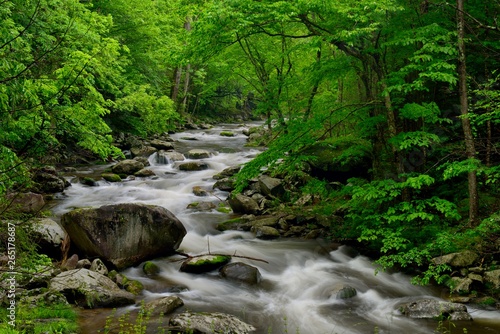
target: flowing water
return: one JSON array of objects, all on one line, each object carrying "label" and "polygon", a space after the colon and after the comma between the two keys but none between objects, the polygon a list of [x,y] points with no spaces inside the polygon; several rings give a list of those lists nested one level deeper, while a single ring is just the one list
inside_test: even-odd
[{"label": "flowing water", "polygon": [[[409,277],[398,273],[375,273],[375,267],[370,260],[345,246],[333,245],[324,240],[306,241],[284,239],[267,241],[257,239],[249,232],[228,231],[220,234],[214,225],[235,216],[215,211],[201,212],[185,208],[192,202],[211,201],[218,205],[229,193],[215,190],[211,197],[197,197],[191,192],[194,185],[211,189],[215,181],[212,176],[227,167],[245,163],[260,152],[254,149],[244,148],[246,137],[242,134],[243,126],[222,125],[209,130],[194,130],[172,135],[176,150],[184,154],[192,148],[208,149],[214,155],[204,160],[211,167],[207,170],[186,172],[177,170],[176,163],[157,162],[156,155],[150,156],[151,168],[158,177],[145,179],[139,178],[119,183],[100,181],[98,188],[75,184],[65,191],[66,196],[53,210],[57,217],[73,208],[130,202],[150,204],[163,206],[176,215],[188,231],[180,247],[183,252],[194,255],[208,252],[234,254],[266,260],[270,263],[241,259],[237,260],[258,267],[264,280],[257,286],[247,286],[222,279],[215,273],[197,275],[179,272],[180,262],[172,262],[170,258],[160,258],[153,260],[161,269],[161,273],[153,279],[144,275],[140,266],[123,271],[127,277],[141,281],[146,288],[141,297],[144,301],[175,294],[182,298],[185,304],[181,310],[224,312],[232,314],[257,327],[257,333],[283,333],[320,334],[347,333],[437,333],[439,324],[435,321],[408,319],[398,313],[398,304],[422,298],[446,299],[446,291],[411,285]],[[500,315],[499,311],[468,308],[475,321],[444,324],[439,333],[465,333],[492,333],[500,333]],[[81,311],[82,333],[96,333],[103,328],[111,309]],[[331,290],[344,283],[359,291],[356,297],[344,300],[336,299]],[[223,130],[233,131],[237,137],[223,137],[218,134]],[[137,309],[136,305],[117,310],[121,312]],[[98,173],[108,166],[96,166],[92,172]]]}]

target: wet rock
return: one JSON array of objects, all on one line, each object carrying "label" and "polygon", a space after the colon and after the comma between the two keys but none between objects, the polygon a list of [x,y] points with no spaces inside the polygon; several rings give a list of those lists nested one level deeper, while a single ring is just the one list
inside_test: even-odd
[{"label": "wet rock", "polygon": [[89,177],[85,177],[81,179],[80,178],[80,183],[87,186],[94,187],[98,186],[98,183],[93,178]]},{"label": "wet rock", "polygon": [[234,316],[222,313],[193,313],[187,312],[175,316],[170,319],[170,325],[179,327],[185,331],[192,331],[196,333],[201,333],[205,334],[214,333],[243,334],[251,333],[257,329]]},{"label": "wet rock", "polygon": [[173,162],[186,160],[185,159],[184,155],[178,152],[174,151],[167,151],[169,152],[163,151],[158,151],[156,157],[156,162],[162,164],[169,164]]},{"label": "wet rock", "polygon": [[214,189],[218,189],[223,191],[227,191],[229,192],[235,189],[235,180],[231,178],[225,178],[217,180],[213,186]]},{"label": "wet rock", "polygon": [[217,174],[212,177],[216,180],[217,180],[233,176],[237,174],[241,169],[241,166],[232,166],[224,169],[224,170]]},{"label": "wet rock", "polygon": [[283,181],[280,179],[270,177],[266,175],[261,175],[258,179],[259,184],[261,191],[261,193],[265,195],[266,196],[281,197],[285,192],[285,190],[283,186]]},{"label": "wet rock", "polygon": [[153,172],[153,171],[149,169],[144,168],[134,173],[135,176],[140,177],[148,177],[157,175]]},{"label": "wet rock", "polygon": [[147,156],[137,156],[132,159],[140,162],[143,163],[144,167],[150,166],[149,157]]},{"label": "wet rock", "polygon": [[210,194],[207,190],[200,186],[194,186],[192,189],[195,196],[205,197],[210,195]]},{"label": "wet rock", "polygon": [[220,131],[220,136],[229,137],[233,137],[236,135],[232,132],[228,131],[222,131],[221,133]]},{"label": "wet rock", "polygon": [[131,175],[140,170],[144,168],[144,164],[139,161],[132,159],[127,159],[122,161],[121,161],[116,164],[112,167],[112,172],[116,174],[120,174]]},{"label": "wet rock", "polygon": [[479,257],[477,253],[470,251],[463,251],[465,252],[447,254],[439,257],[433,258],[432,262],[437,265],[443,264],[447,264],[453,267],[467,267],[472,265]]},{"label": "wet rock", "polygon": [[122,283],[126,291],[132,293],[133,295],[137,295],[141,294],[144,289],[144,287],[142,283],[136,280],[132,280],[126,279]]},{"label": "wet rock", "polygon": [[109,278],[101,274],[85,269],[74,269],[60,274],[51,279],[49,289],[60,292],[66,296],[69,303],[88,308],[121,306],[135,303],[133,294],[122,290]]},{"label": "wet rock", "polygon": [[257,238],[262,239],[275,239],[280,237],[280,234],[278,230],[272,227],[268,226],[253,226],[251,230],[255,235]]},{"label": "wet rock", "polygon": [[251,227],[252,227],[251,223],[248,222],[248,220],[241,218],[238,218],[230,220],[217,224],[215,228],[219,231],[235,230],[240,231],[250,231]]},{"label": "wet rock", "polygon": [[107,275],[108,274],[108,270],[105,264],[98,258],[96,259],[94,259],[91,264],[90,270],[101,274],[103,275]]},{"label": "wet rock", "polygon": [[131,154],[135,157],[139,157],[137,156],[144,157],[148,157],[158,151],[157,150],[155,147],[149,146],[143,146],[139,147],[132,147],[130,150]]},{"label": "wet rock", "polygon": [[187,153],[187,157],[190,159],[199,159],[210,158],[211,155],[209,151],[201,149],[192,149]]},{"label": "wet rock", "polygon": [[213,203],[211,202],[194,202],[189,204],[188,204],[187,208],[189,209],[193,209],[199,211],[209,211],[218,207]]},{"label": "wet rock", "polygon": [[232,209],[234,213],[252,214],[256,214],[260,212],[260,208],[258,203],[253,199],[249,197],[242,194],[231,194],[228,198],[228,202]]},{"label": "wet rock", "polygon": [[154,263],[150,261],[146,261],[143,266],[143,271],[146,275],[151,276],[158,275],[156,274],[160,273],[160,268]]},{"label": "wet rock", "polygon": [[21,193],[10,194],[7,196],[8,200],[8,206],[5,211],[11,212],[32,214],[36,214],[44,208],[45,202],[43,196],[39,194],[31,192]]},{"label": "wet rock", "polygon": [[208,164],[204,162],[187,162],[185,163],[179,164],[179,170],[188,171],[197,171],[204,170],[209,168]]},{"label": "wet rock", "polygon": [[121,179],[119,175],[118,174],[110,173],[104,173],[100,176],[105,180],[109,182],[121,182]]},{"label": "wet rock", "polygon": [[150,145],[158,150],[173,150],[174,148],[172,142],[169,142],[157,139],[155,139],[150,142]]},{"label": "wet rock", "polygon": [[177,309],[184,305],[182,299],[177,296],[168,296],[162,298],[151,301],[145,304],[144,307],[145,311],[150,312],[151,316],[165,315],[173,313]]},{"label": "wet rock", "polygon": [[219,271],[221,276],[228,279],[241,282],[248,284],[256,284],[260,282],[262,278],[258,268],[241,262],[236,262],[234,263],[230,263],[222,267]]},{"label": "wet rock", "polygon": [[181,266],[180,269],[181,272],[185,272],[198,274],[212,271],[218,269],[231,261],[231,256],[221,255],[206,255],[202,256],[190,258],[184,261]]},{"label": "wet rock", "polygon": [[74,210],[65,214],[61,218],[61,224],[66,230],[75,246],[88,257],[98,257],[113,264],[116,268],[121,269],[141,263],[146,260],[171,254],[180,244],[186,232],[181,222],[170,212],[162,207],[150,205],[128,203],[124,204],[108,205],[97,208],[87,208]]},{"label": "wet rock", "polygon": [[46,166],[33,171],[33,181],[35,182],[35,186],[36,192],[45,193],[55,193],[64,191],[65,188],[70,185],[70,184],[65,181],[64,178],[60,177],[53,166]]},{"label": "wet rock", "polygon": [[439,320],[443,319],[447,319],[455,321],[460,320],[472,320],[472,318],[468,312],[466,306],[462,304],[447,302],[431,299],[422,299],[406,304],[400,305],[399,309],[402,314],[412,318],[423,319],[435,319]]},{"label": "wet rock", "polygon": [[347,299],[355,297],[357,293],[356,289],[348,285],[344,284],[338,284],[333,288],[331,292],[331,296],[333,296],[337,299]]}]

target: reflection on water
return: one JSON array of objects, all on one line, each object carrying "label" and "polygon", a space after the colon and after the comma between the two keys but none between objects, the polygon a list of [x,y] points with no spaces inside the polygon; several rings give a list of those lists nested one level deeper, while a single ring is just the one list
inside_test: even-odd
[{"label": "reflection on water", "polygon": [[[286,240],[265,241],[256,239],[248,232],[228,231],[220,234],[213,226],[233,216],[215,211],[202,212],[186,209],[188,204],[202,200],[218,203],[227,197],[227,193],[215,189],[212,196],[200,198],[191,193],[194,185],[211,189],[215,181],[212,176],[225,168],[246,162],[260,151],[243,147],[247,137],[241,134],[243,126],[224,125],[210,130],[194,130],[172,135],[176,150],[185,155],[192,148],[206,149],[213,154],[209,159],[203,159],[211,166],[208,170],[189,172],[178,171],[176,163],[159,164],[154,157],[150,158],[156,177],[147,179],[139,178],[116,184],[99,181],[99,187],[87,187],[76,183],[65,192],[67,197],[53,209],[57,217],[76,207],[93,206],[129,202],[143,203],[163,206],[174,213],[186,227],[188,232],[180,247],[182,251],[195,255],[210,252],[241,255],[265,260],[269,263],[242,259],[237,260],[259,268],[263,278],[261,285],[251,287],[222,279],[215,273],[196,275],[178,272],[180,264],[171,258],[160,258],[153,261],[161,268],[161,273],[155,278],[145,277],[140,267],[127,269],[124,274],[143,283],[146,289],[141,297],[146,301],[173,294],[180,296],[186,305],[180,310],[228,312],[257,327],[259,333],[421,333],[435,333],[439,323],[433,321],[408,319],[399,314],[398,305],[421,297],[442,298],[447,296],[428,288],[411,285],[406,275],[381,272],[375,275],[375,268],[369,259],[344,246],[333,245],[323,240],[310,241]],[[500,314],[496,311],[488,311],[469,308],[475,322],[443,324],[451,333],[464,333],[463,328],[467,327],[467,333],[500,333]],[[95,333],[102,328],[112,311],[107,309],[81,311],[82,333]],[[344,300],[334,298],[334,288],[346,284],[358,290],[356,297]],[[221,137],[219,132],[228,129],[236,133],[236,137]],[[137,305],[117,310],[119,316],[128,310],[138,310]]]}]

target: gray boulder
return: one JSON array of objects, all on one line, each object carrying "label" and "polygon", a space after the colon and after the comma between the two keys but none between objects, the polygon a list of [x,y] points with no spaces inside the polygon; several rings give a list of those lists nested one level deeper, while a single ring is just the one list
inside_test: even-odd
[{"label": "gray boulder", "polygon": [[34,220],[32,225],[34,233],[36,245],[38,244],[42,253],[46,254],[55,258],[61,256],[61,244],[66,237],[66,233],[61,226],[54,221],[48,218],[43,218]]},{"label": "gray boulder", "polygon": [[213,176],[213,178],[217,180],[233,176],[235,175],[241,170],[241,166],[232,166],[226,168],[219,173]]},{"label": "gray boulder", "polygon": [[190,159],[200,159],[209,158],[211,154],[210,153],[209,151],[201,149],[192,149],[187,153],[187,157]]},{"label": "gray boulder", "polygon": [[500,269],[496,269],[498,270],[489,271],[484,273],[484,282],[489,284],[494,289],[500,289]]},{"label": "gray boulder", "polygon": [[348,285],[344,284],[339,284],[335,286],[334,286],[331,292],[331,296],[333,296],[337,299],[347,299],[355,297],[357,293],[356,289]]},{"label": "gray boulder", "polygon": [[223,191],[227,191],[229,192],[235,189],[235,180],[231,178],[225,178],[217,180],[213,186],[214,189],[219,189]]},{"label": "gray boulder", "polygon": [[280,234],[278,230],[272,227],[268,226],[254,226],[251,228],[251,232],[255,233],[255,236],[260,239],[275,239],[280,237]]},{"label": "gray boulder", "polygon": [[472,320],[472,318],[468,312],[466,306],[462,304],[442,301],[431,299],[422,299],[406,304],[400,305],[399,309],[402,314],[412,318],[422,319],[453,320],[451,321],[466,320]]},{"label": "gray boulder", "polygon": [[156,158],[156,162],[162,164],[169,164],[176,161],[181,161],[185,160],[185,159],[184,155],[178,152],[174,151],[166,151],[160,150],[162,151],[157,152]]},{"label": "gray boulder", "polygon": [[76,209],[61,216],[61,223],[69,235],[73,244],[88,257],[98,257],[113,264],[116,268],[121,269],[138,264],[149,259],[170,254],[179,246],[186,232],[181,222],[169,211],[162,207],[149,205],[129,203],[103,206],[99,208],[92,208]]},{"label": "gray boulder", "polygon": [[452,253],[448,254],[438,257],[432,259],[433,262],[438,265],[443,264],[447,264],[453,267],[467,267],[472,265],[479,257],[477,253],[470,251],[464,251],[457,253]]},{"label": "gray boulder", "polygon": [[122,174],[131,175],[140,170],[144,168],[144,164],[142,162],[132,159],[127,159],[122,161],[121,161],[116,164],[112,167],[112,172],[116,174]]},{"label": "gray boulder", "polygon": [[149,146],[141,146],[139,147],[132,147],[130,150],[131,154],[135,157],[148,157],[154,153],[158,151],[157,150],[155,147]]},{"label": "gray boulder", "polygon": [[[101,274],[103,275],[107,275],[108,274],[108,270],[106,266],[103,262],[103,261],[98,258],[97,258],[93,260],[90,267],[90,270]],[[78,267],[78,264],[77,265]]]},{"label": "gray boulder", "polygon": [[146,168],[144,168],[134,173],[135,176],[140,177],[148,177],[157,175],[151,170]]},{"label": "gray boulder", "polygon": [[278,197],[282,196],[285,192],[285,189],[284,189],[282,180],[277,178],[273,178],[266,175],[261,175],[258,179],[259,184],[262,195],[263,194],[266,196]]},{"label": "gray boulder", "polygon": [[33,171],[33,180],[35,183],[35,188],[37,192],[44,193],[55,193],[64,191],[65,188],[70,185],[65,179],[59,176],[53,166],[46,166]]},{"label": "gray boulder", "polygon": [[157,316],[161,314],[165,315],[169,314],[173,312],[184,305],[182,299],[177,296],[168,296],[162,298],[151,301],[145,304],[144,308],[146,312],[150,312],[151,316]]},{"label": "gray boulder", "polygon": [[261,282],[262,277],[259,271],[256,267],[240,262],[233,262],[235,263],[230,263],[222,267],[219,271],[221,276],[230,280],[242,282],[248,284],[256,284]]},{"label": "gray boulder", "polygon": [[249,197],[242,194],[231,194],[228,199],[228,202],[231,208],[235,213],[251,214],[256,214],[260,212],[260,208],[258,203],[253,199]]},{"label": "gray boulder", "polygon": [[50,289],[64,294],[69,302],[86,308],[107,307],[113,307],[131,304],[135,303],[134,295],[128,292],[121,290],[112,280],[105,276],[96,272],[85,269],[76,269],[64,272],[51,279],[49,286]]},{"label": "gray boulder", "polygon": [[150,145],[155,148],[159,150],[173,150],[174,148],[172,142],[169,142],[157,139],[155,139],[151,141]]},{"label": "gray boulder", "polygon": [[201,333],[205,334],[214,333],[237,334],[245,334],[250,333],[256,330],[256,328],[242,321],[236,317],[228,314],[220,313],[195,313],[187,312],[175,316],[170,319],[170,325],[176,326],[185,331],[191,331],[195,333]]},{"label": "gray boulder", "polygon": [[195,162],[189,162],[183,163],[179,165],[179,170],[188,171],[198,171],[208,169],[209,167],[207,163],[199,161]]}]

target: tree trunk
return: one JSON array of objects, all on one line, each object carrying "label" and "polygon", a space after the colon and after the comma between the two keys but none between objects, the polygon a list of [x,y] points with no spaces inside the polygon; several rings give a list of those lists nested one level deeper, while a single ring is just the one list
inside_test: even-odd
[{"label": "tree trunk", "polygon": [[[474,159],[476,154],[473,136],[469,117],[468,116],[468,99],[466,69],[466,62],[464,36],[465,23],[464,16],[464,0],[457,0],[457,22],[458,44],[458,65],[459,87],[460,111],[466,149],[466,154],[468,159]],[[471,227],[476,225],[478,217],[478,188],[476,171],[474,170],[468,173],[469,207],[469,224]]]}]

